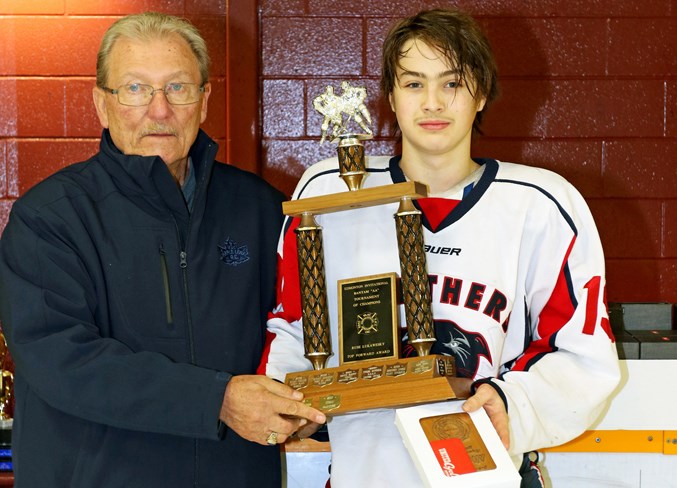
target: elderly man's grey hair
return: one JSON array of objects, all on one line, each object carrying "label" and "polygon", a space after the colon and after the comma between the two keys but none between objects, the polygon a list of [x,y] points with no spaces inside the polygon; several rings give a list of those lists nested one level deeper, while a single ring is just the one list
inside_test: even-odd
[{"label": "elderly man's grey hair", "polygon": [[206,43],[195,26],[187,20],[170,15],[154,12],[147,12],[126,16],[116,21],[106,32],[103,37],[97,57],[97,65],[96,82],[98,86],[107,86],[109,70],[108,61],[109,54],[117,40],[122,37],[137,40],[161,39],[176,34],[184,38],[195,55],[198,62],[202,85],[209,79],[209,58]]}]

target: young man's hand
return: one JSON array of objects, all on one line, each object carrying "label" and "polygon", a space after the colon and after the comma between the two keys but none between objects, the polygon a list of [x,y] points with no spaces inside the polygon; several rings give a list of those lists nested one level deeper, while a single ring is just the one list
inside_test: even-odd
[{"label": "young man's hand", "polygon": [[468,398],[462,406],[463,410],[467,412],[477,411],[482,406],[489,417],[505,448],[509,450],[510,442],[508,415],[503,400],[498,393],[492,386],[485,384],[481,384],[476,390],[475,394]]}]

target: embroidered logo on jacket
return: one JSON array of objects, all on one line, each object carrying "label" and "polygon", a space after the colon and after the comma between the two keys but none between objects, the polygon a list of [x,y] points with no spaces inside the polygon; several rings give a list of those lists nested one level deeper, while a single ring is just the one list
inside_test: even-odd
[{"label": "embroidered logo on jacket", "polygon": [[245,245],[240,245],[228,237],[223,244],[218,246],[220,254],[220,259],[228,265],[231,266],[236,266],[246,262],[250,259],[248,247]]}]

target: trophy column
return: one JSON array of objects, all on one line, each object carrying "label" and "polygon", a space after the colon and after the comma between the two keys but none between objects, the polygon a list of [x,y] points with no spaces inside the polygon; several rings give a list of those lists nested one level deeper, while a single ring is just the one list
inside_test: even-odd
[{"label": "trophy column", "polygon": [[430,287],[428,280],[426,261],[423,245],[423,236],[421,222],[421,212],[415,208],[411,199],[404,197],[400,202],[400,207],[395,215],[401,274],[402,291],[409,342],[415,349],[419,356],[428,356],[435,339],[432,317]]},{"label": "trophy column", "polygon": [[310,360],[315,370],[324,369],[327,360],[332,354],[327,306],[327,297],[322,242],[322,229],[315,221],[314,216],[310,213],[303,213],[298,227],[295,231],[297,235],[298,265],[301,288],[302,316],[305,357]]},{"label": "trophy column", "polygon": [[[316,222],[312,212],[302,212],[300,224],[296,230],[297,238],[298,264],[301,289],[302,317],[305,357],[311,361],[314,370],[325,369],[327,359],[333,354],[332,349],[328,316],[326,285],[322,243],[322,228]],[[339,136],[339,144],[337,148],[341,177],[351,191],[359,190],[366,171],[364,159],[364,147],[360,142],[360,136],[350,134]]]}]

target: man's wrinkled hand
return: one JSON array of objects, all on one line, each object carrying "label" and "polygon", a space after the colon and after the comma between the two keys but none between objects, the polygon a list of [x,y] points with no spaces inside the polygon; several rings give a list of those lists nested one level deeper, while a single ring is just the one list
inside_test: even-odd
[{"label": "man's wrinkled hand", "polygon": [[296,437],[302,440],[307,438],[313,435],[323,424],[318,423],[314,422],[310,422],[299,429],[296,433]]},{"label": "man's wrinkled hand", "polygon": [[316,430],[311,424],[321,425],[327,421],[323,413],[302,403],[303,394],[289,387],[264,376],[256,375],[232,376],[225,391],[220,415],[220,419],[230,428],[246,439],[264,445],[283,443],[300,430],[305,433]]}]

